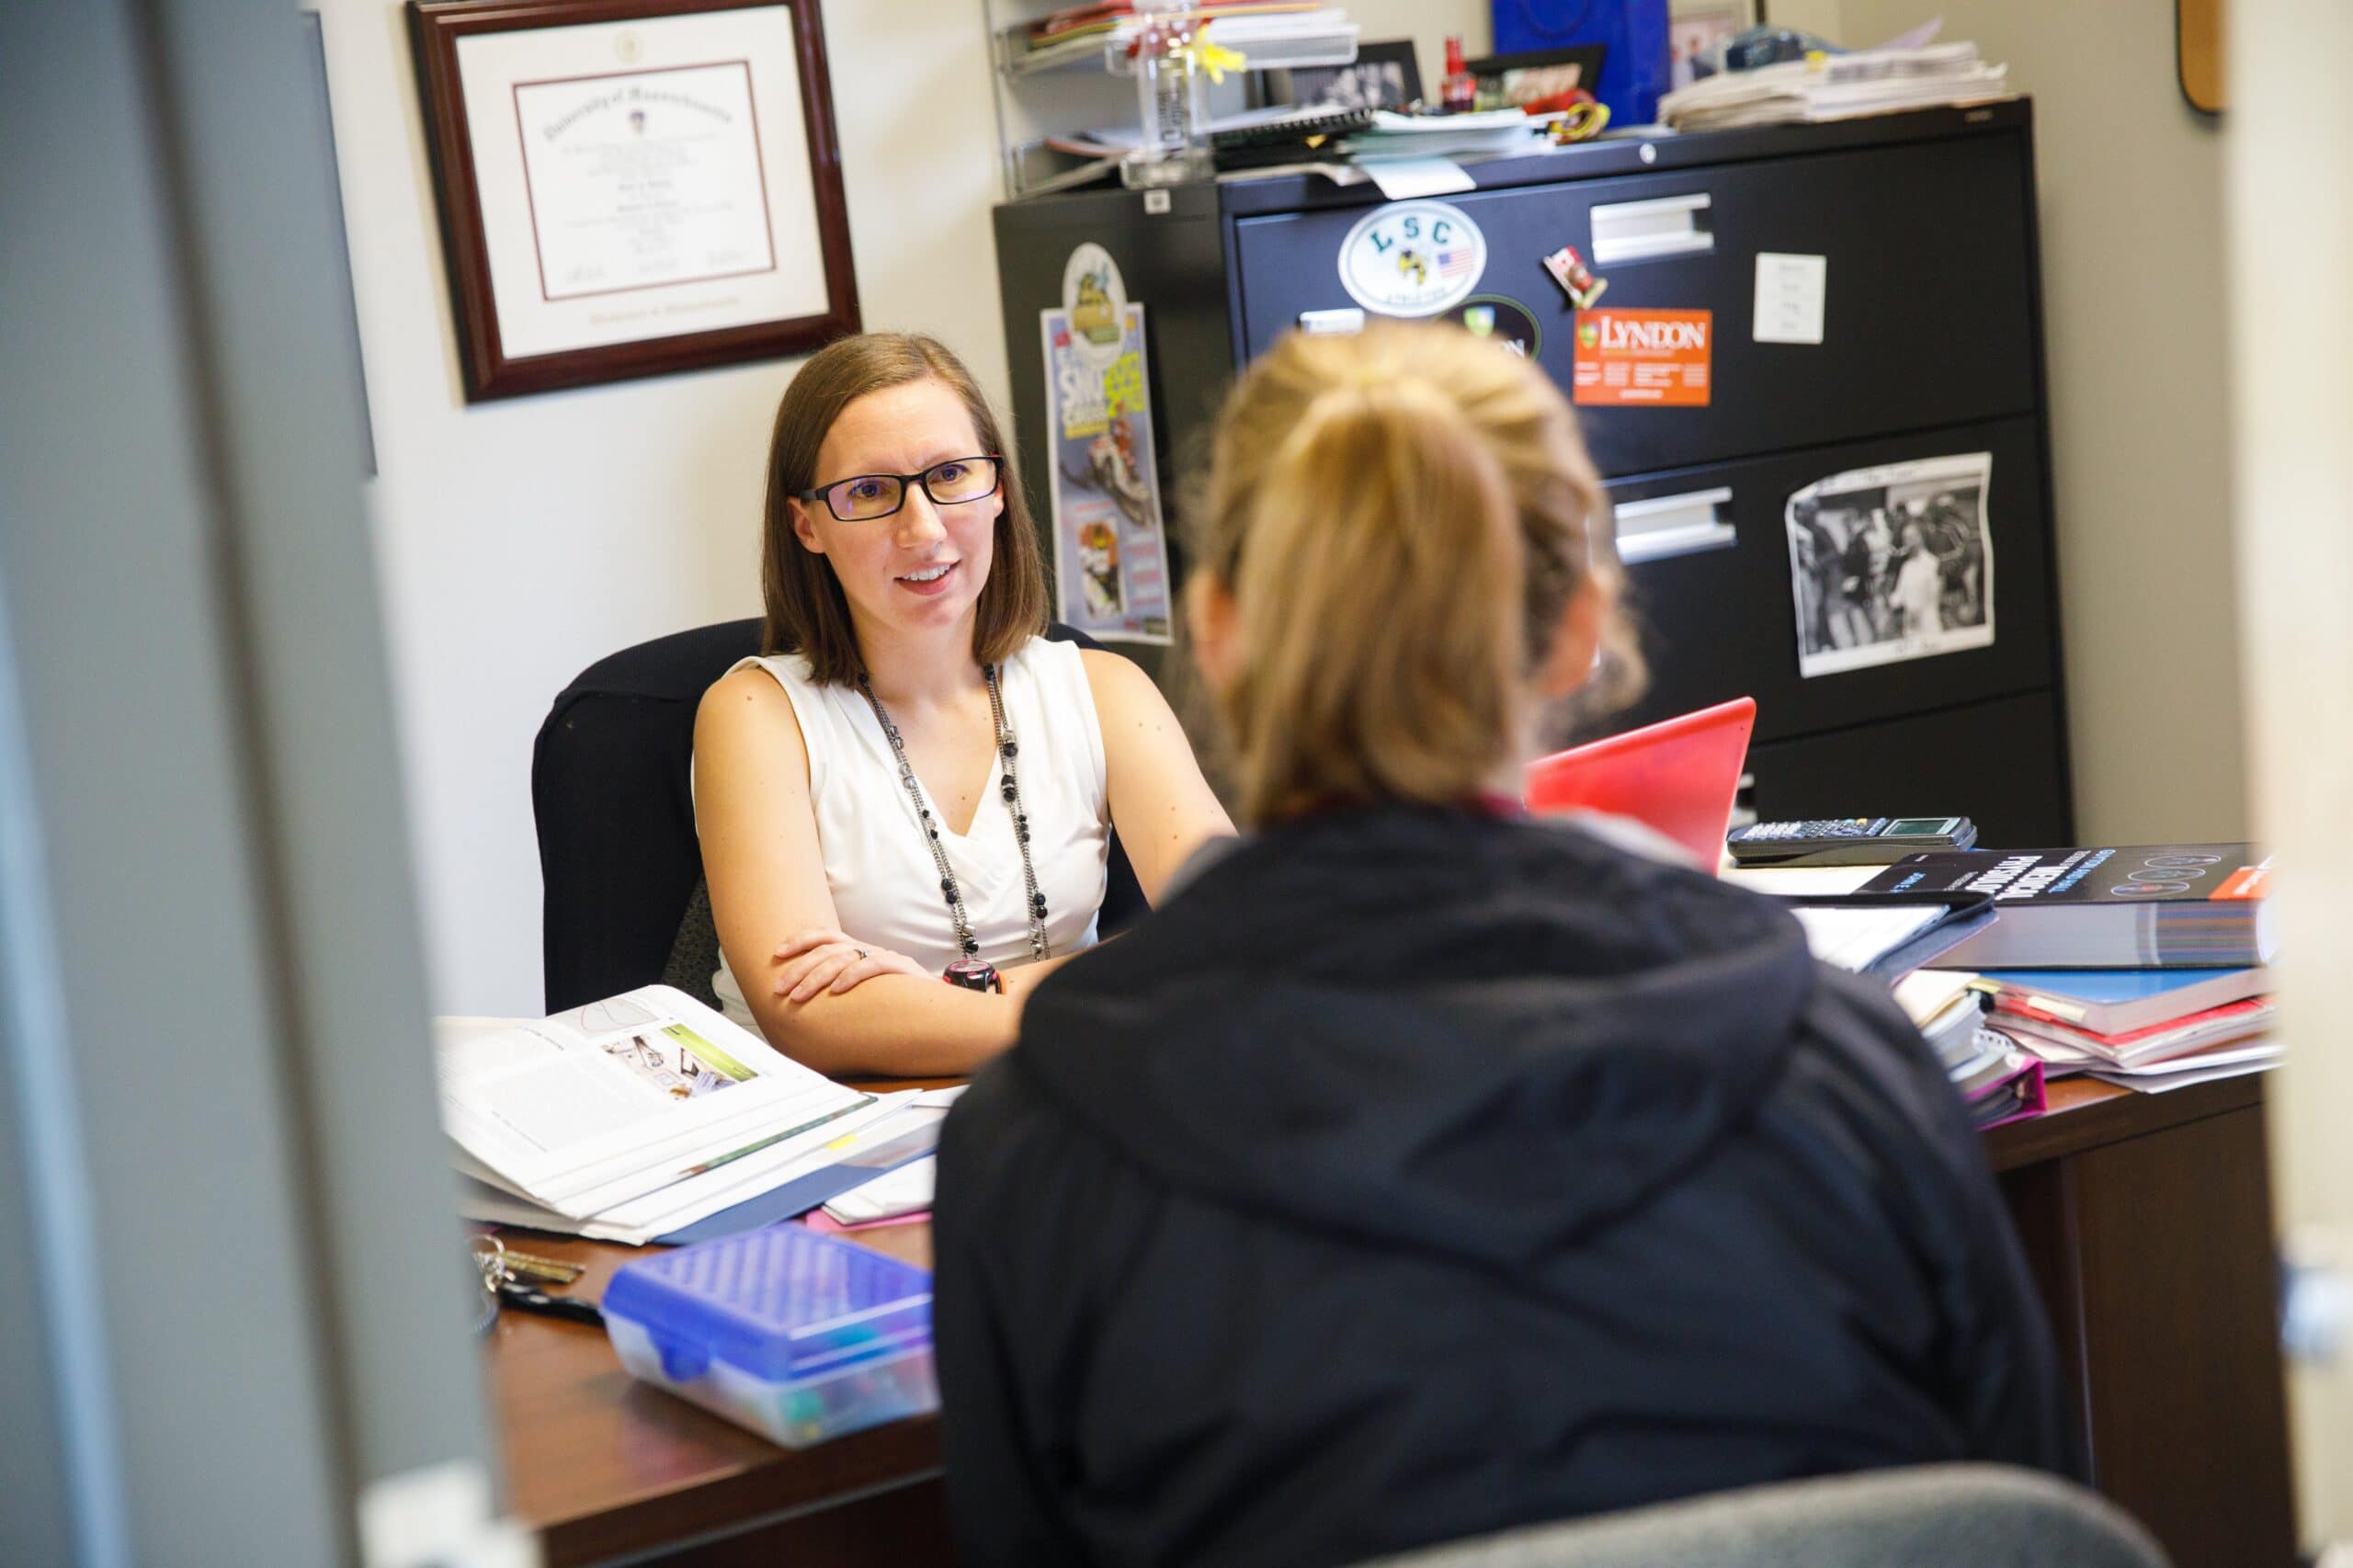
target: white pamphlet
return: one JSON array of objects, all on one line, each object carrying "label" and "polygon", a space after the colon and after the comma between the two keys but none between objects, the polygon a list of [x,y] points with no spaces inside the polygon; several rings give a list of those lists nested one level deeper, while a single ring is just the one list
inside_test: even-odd
[{"label": "white pamphlet", "polygon": [[812,1136],[820,1143],[837,1134],[824,1129],[873,1103],[873,1096],[838,1084],[779,1054],[753,1034],[674,988],[652,986],[540,1020],[444,1019],[437,1024],[437,1064],[445,1131],[498,1187],[576,1220]]}]

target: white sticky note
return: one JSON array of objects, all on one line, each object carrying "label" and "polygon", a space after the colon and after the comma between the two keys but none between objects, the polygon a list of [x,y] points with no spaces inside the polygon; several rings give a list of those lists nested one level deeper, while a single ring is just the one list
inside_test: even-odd
[{"label": "white sticky note", "polygon": [[1474,190],[1476,181],[1456,163],[1440,156],[1369,159],[1361,163],[1386,199],[1395,201]]},{"label": "white sticky note", "polygon": [[1761,252],[1756,256],[1753,337],[1756,342],[1820,345],[1824,342],[1826,256]]}]

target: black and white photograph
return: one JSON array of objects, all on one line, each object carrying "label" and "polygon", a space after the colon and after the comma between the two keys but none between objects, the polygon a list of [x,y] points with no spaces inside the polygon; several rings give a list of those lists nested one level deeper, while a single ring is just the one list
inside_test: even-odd
[{"label": "black and white photograph", "polygon": [[1270,73],[1271,101],[1302,106],[1322,105],[1343,108],[1366,108],[1404,111],[1423,97],[1415,47],[1410,40],[1360,43],[1355,62],[1336,66],[1299,68]]},{"label": "black and white photograph", "polygon": [[1992,645],[1995,638],[1992,542],[1985,512],[1992,454],[1977,452],[1881,466],[1831,475],[1791,494],[1786,509],[1801,675],[1807,678]]}]

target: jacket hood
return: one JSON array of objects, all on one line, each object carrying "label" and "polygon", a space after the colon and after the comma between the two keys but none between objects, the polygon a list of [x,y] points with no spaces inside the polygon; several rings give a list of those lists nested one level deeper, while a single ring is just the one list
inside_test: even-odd
[{"label": "jacket hood", "polygon": [[1692,871],[1636,858],[1570,825],[1425,808],[1377,807],[1314,818],[1240,841],[1133,931],[1046,981],[1030,999],[1011,1062],[1066,1113],[1171,1186],[1212,1201],[1336,1233],[1509,1265],[1528,1262],[1640,1205],[1742,1127],[1790,1054],[1816,976],[1798,924],[1772,903]]}]

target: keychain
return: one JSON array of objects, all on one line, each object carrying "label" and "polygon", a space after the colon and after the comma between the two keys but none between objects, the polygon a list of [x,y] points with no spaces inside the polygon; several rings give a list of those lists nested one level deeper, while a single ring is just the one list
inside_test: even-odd
[{"label": "keychain", "polygon": [[589,1301],[551,1295],[532,1281],[567,1285],[583,1274],[583,1266],[509,1249],[496,1235],[476,1236],[473,1254],[487,1298],[494,1303],[600,1327],[604,1322],[600,1308]]}]

